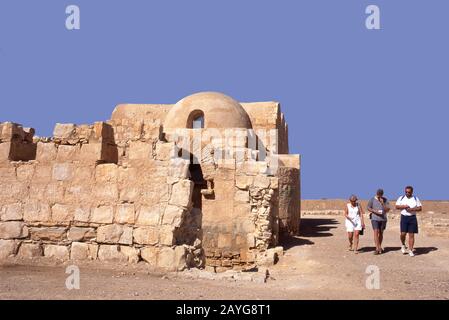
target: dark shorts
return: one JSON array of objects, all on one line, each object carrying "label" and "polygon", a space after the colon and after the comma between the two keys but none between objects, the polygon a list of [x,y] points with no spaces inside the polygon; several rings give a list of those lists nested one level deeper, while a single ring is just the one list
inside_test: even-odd
[{"label": "dark shorts", "polygon": [[418,233],[418,224],[417,220],[416,215],[408,216],[401,215],[400,226],[401,233]]},{"label": "dark shorts", "polygon": [[386,228],[387,221],[383,221],[371,220],[372,226],[374,231],[375,230],[385,230]]}]

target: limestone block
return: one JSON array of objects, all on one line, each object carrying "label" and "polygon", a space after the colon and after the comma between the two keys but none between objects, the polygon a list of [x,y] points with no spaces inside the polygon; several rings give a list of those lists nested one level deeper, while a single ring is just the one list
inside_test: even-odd
[{"label": "limestone block", "polygon": [[30,243],[22,243],[19,249],[17,256],[20,258],[26,259],[30,259],[43,256],[43,250],[41,245],[40,244]]},{"label": "limestone block", "polygon": [[34,182],[34,177],[33,179],[29,184],[29,198],[31,201],[38,200],[44,200],[45,198],[45,196],[44,195],[47,184],[43,182]]},{"label": "limestone block", "polygon": [[117,245],[100,245],[98,253],[98,259],[102,261],[112,261],[116,262],[123,263],[128,261],[128,257],[122,253],[120,251],[120,247]]},{"label": "limestone block", "polygon": [[[72,183],[71,185],[66,188],[64,196],[64,199],[66,202],[83,203],[87,202],[91,200],[92,196],[91,186],[90,185],[82,184],[77,185]],[[59,200],[53,200],[56,202]]]},{"label": "limestone block", "polygon": [[240,219],[242,218],[247,219],[251,219],[251,208],[252,208],[250,203],[246,203],[236,202],[233,207],[233,217],[236,218]]},{"label": "limestone block", "polygon": [[117,206],[115,221],[116,223],[123,224],[134,224],[135,220],[135,213],[134,204],[122,204]]},{"label": "limestone block", "polygon": [[118,243],[120,244],[131,245],[133,242],[133,228],[128,226],[124,226],[123,228],[123,232],[120,238]]},{"label": "limestone block", "polygon": [[0,260],[3,259],[10,257],[15,255],[17,248],[17,242],[14,240],[0,240]]},{"label": "limestone block", "polygon": [[175,149],[175,144],[173,143],[166,143],[158,142],[156,145],[156,160],[167,161],[174,157]]},{"label": "limestone block", "polygon": [[118,180],[118,167],[116,164],[110,163],[106,163],[108,164],[100,164],[96,166],[95,171],[95,178],[97,182],[117,182]]},{"label": "limestone block", "polygon": [[239,175],[235,177],[236,181],[236,187],[243,190],[248,190],[251,185],[252,185],[254,178],[255,177],[243,175]]},{"label": "limestone block", "polygon": [[9,221],[5,222],[0,222],[0,239],[19,239],[28,237],[29,233],[28,228],[25,224],[25,223],[18,221]]},{"label": "limestone block", "polygon": [[130,144],[129,149],[129,159],[132,160],[138,160],[151,159],[152,157],[152,144],[147,142],[136,141],[132,141]]},{"label": "limestone block", "polygon": [[102,144],[100,143],[89,143],[87,144],[83,144],[79,153],[79,159],[83,161],[84,162],[90,163],[94,163],[99,160],[101,159],[102,149]]},{"label": "limestone block", "polygon": [[125,187],[120,191],[120,201],[125,202],[123,201],[129,202],[133,202],[131,203],[137,202],[140,195],[140,191],[139,187],[135,186],[129,186],[129,185]]},{"label": "limestone block", "polygon": [[236,231],[237,233],[244,234],[253,233],[255,230],[255,224],[248,215],[247,217],[243,217],[238,221]]},{"label": "limestone block", "polygon": [[3,221],[8,221],[21,220],[23,219],[23,215],[22,206],[20,203],[14,203],[10,204],[4,205],[0,211],[0,220]]},{"label": "limestone block", "polygon": [[61,241],[66,238],[65,237],[66,233],[66,228],[62,227],[34,227],[30,228],[31,239],[37,241],[43,240],[50,241]]},{"label": "limestone block", "polygon": [[120,246],[120,252],[125,255],[128,259],[128,262],[133,263],[138,263],[140,259],[140,250],[137,248],[126,246]]},{"label": "limestone block", "polygon": [[11,146],[11,143],[9,142],[3,142],[5,143],[0,143],[0,162],[3,161],[7,161],[11,160],[9,158]]},{"label": "limestone block", "polygon": [[140,211],[139,209],[138,216],[136,221],[136,225],[150,226],[154,226],[159,225],[160,217],[160,211],[159,206],[155,205],[157,206],[141,206]]},{"label": "limestone block", "polygon": [[94,179],[95,167],[92,165],[88,165],[78,164],[75,168],[75,172],[74,176],[72,180],[73,182],[77,182],[83,184]]},{"label": "limestone block", "polygon": [[117,202],[119,193],[117,184],[113,183],[101,183],[95,185],[94,190],[95,197],[99,200],[105,202]]},{"label": "limestone block", "polygon": [[188,208],[191,206],[192,202],[192,196],[194,185],[193,181],[189,180],[180,180],[180,181],[174,184],[172,188],[172,192],[171,197],[169,203],[173,205],[182,206],[180,207]]},{"label": "limestone block", "polygon": [[220,201],[224,201],[228,203],[231,207],[234,199],[236,189],[234,185],[234,181],[222,181],[224,180],[219,181],[215,180],[214,192],[215,194],[215,200]]},{"label": "limestone block", "polygon": [[52,211],[51,218],[52,222],[59,223],[68,223],[74,220],[74,209],[73,207],[69,205],[56,204],[52,206],[51,211]]},{"label": "limestone block", "polygon": [[185,160],[181,158],[173,158],[175,159],[170,159],[168,169],[168,176],[172,179],[178,180],[179,179],[187,179],[189,176],[189,161]]},{"label": "limestone block", "polygon": [[152,246],[150,247],[145,247],[140,250],[142,259],[147,262],[150,266],[156,267],[157,265],[157,260],[160,248]]},{"label": "limestone block", "polygon": [[68,246],[54,245],[45,245],[44,248],[44,256],[46,257],[53,258],[59,260],[65,261],[69,259],[69,251],[67,247]]},{"label": "limestone block", "polygon": [[50,207],[47,203],[40,202],[36,200],[30,200],[24,204],[24,215],[23,217],[25,222],[46,222],[50,221],[51,216],[51,212]]},{"label": "limestone block", "polygon": [[65,124],[57,123],[55,126],[53,133],[53,137],[55,138],[62,139],[70,139],[75,132],[75,125],[73,124]]},{"label": "limestone block", "polygon": [[133,230],[133,235],[134,243],[146,245],[154,245],[158,243],[159,241],[159,232],[158,228],[152,227],[138,227]]},{"label": "limestone block", "polygon": [[52,182],[54,183],[49,183],[45,188],[44,194],[44,198],[43,199],[49,202],[59,202],[63,201],[64,193],[64,188],[61,182]]},{"label": "limestone block", "polygon": [[109,224],[113,222],[113,207],[111,206],[99,206],[101,207],[94,208],[90,220],[90,222],[95,223],[102,223]]},{"label": "limestone block", "polygon": [[221,233],[219,234],[218,235],[218,248],[230,248],[232,245],[232,234],[225,233]]},{"label": "limestone block", "polygon": [[38,182],[45,182],[50,181],[52,177],[52,173],[53,167],[51,166],[42,165],[38,165],[35,169],[33,179],[33,181]]},{"label": "limestone block", "polygon": [[270,178],[266,176],[258,175],[254,177],[254,187],[259,188],[269,188],[270,184]]},{"label": "limestone block", "polygon": [[152,182],[147,184],[149,186],[142,186],[139,200],[142,205],[154,205],[161,202],[167,202],[169,199],[169,185],[165,183],[167,178],[165,176],[163,182],[157,179],[151,179],[147,180]]},{"label": "limestone block", "polygon": [[175,251],[173,248],[169,247],[162,247],[159,252],[157,260],[157,267],[169,271],[176,271],[177,267],[175,260]]},{"label": "limestone block", "polygon": [[34,173],[34,165],[29,165],[28,164],[17,167],[16,171],[18,181],[23,181],[30,180],[32,177]]},{"label": "limestone block", "polygon": [[90,221],[90,217],[91,211],[89,207],[85,207],[85,206],[83,207],[79,207],[75,208],[74,220],[80,222],[88,222]]},{"label": "limestone block", "polygon": [[36,159],[40,162],[50,162],[55,160],[57,155],[57,150],[56,146],[53,142],[47,143],[42,142],[38,142],[37,144]]},{"label": "limestone block", "polygon": [[173,226],[168,225],[164,225],[159,228],[159,241],[161,245],[171,246],[174,245],[175,242],[174,231],[175,230]]},{"label": "limestone block", "polygon": [[263,253],[258,255],[257,258],[256,264],[259,266],[273,266],[278,260],[279,259],[278,254],[279,250],[274,248],[272,248],[267,250]]},{"label": "limestone block", "polygon": [[256,239],[253,233],[249,233],[248,235],[247,233],[247,244],[248,248],[254,248],[256,245]]},{"label": "limestone block", "polygon": [[28,187],[27,183],[19,182],[10,182],[4,181],[0,179],[0,198],[2,202],[13,201],[18,201],[27,197],[28,197]]},{"label": "limestone block", "polygon": [[247,191],[242,190],[238,190],[235,192],[234,199],[237,203],[238,202],[248,203],[249,201],[249,192]]},{"label": "limestone block", "polygon": [[163,214],[162,224],[166,224],[171,225],[175,227],[180,227],[182,222],[183,215],[185,211],[184,209],[176,206],[171,205],[167,205],[165,209],[164,216]]},{"label": "limestone block", "polygon": [[11,167],[1,168],[0,169],[0,179],[3,181],[15,181],[17,177],[16,174],[16,168],[12,166]]},{"label": "limestone block", "polygon": [[53,180],[64,181],[70,180],[73,176],[73,166],[69,163],[57,163],[53,165],[52,176]]},{"label": "limestone block", "polygon": [[78,145],[60,145],[57,150],[57,155],[56,160],[60,162],[67,161],[71,161],[76,159],[80,150],[80,146]]},{"label": "limestone block", "polygon": [[67,235],[68,240],[73,241],[88,241],[93,239],[96,237],[96,233],[94,228],[80,227],[71,227]]},{"label": "limestone block", "polygon": [[183,246],[176,246],[174,250],[174,267],[175,267],[177,271],[182,271],[186,269],[187,269],[188,266],[186,262],[186,259],[188,252],[187,248]]},{"label": "limestone block", "polygon": [[125,226],[114,224],[113,225],[101,226],[97,230],[97,234],[96,241],[100,243],[104,243],[115,244],[119,243],[122,244],[132,244],[132,227]]},{"label": "limestone block", "polygon": [[98,252],[98,247],[100,247],[96,244],[90,244],[78,242],[73,242],[71,245],[70,259],[73,260],[94,260],[97,258]]}]

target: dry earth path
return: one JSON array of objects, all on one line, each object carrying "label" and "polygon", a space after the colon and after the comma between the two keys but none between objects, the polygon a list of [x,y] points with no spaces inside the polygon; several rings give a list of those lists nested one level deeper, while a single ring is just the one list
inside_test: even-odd
[{"label": "dry earth path", "polygon": [[[413,257],[405,256],[399,251],[398,226],[396,221],[389,223],[385,236],[385,255],[373,256],[372,232],[370,226],[361,240],[361,253],[357,255],[347,250],[346,236],[342,216],[307,216],[301,222],[301,237],[289,239],[286,245],[286,252],[277,265],[270,268],[271,278],[265,283],[238,281],[195,279],[189,279],[182,275],[170,274],[166,275],[149,272],[144,264],[129,266],[104,265],[95,262],[80,266],[80,277],[81,281],[79,290],[68,290],[64,284],[68,276],[65,272],[66,266],[41,265],[37,266],[15,261],[7,261],[0,265],[0,299],[196,299],[392,299],[449,299],[449,239],[430,238],[420,234],[417,238],[417,255]],[[366,273],[368,266],[379,269],[380,289],[367,289],[366,284],[367,279],[371,274]]]}]

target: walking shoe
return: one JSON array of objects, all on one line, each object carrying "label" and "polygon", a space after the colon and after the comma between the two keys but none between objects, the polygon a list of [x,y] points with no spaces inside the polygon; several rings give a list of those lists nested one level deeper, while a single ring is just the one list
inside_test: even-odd
[{"label": "walking shoe", "polygon": [[409,250],[409,255],[410,257],[414,257],[415,255],[413,251],[414,250]]},{"label": "walking shoe", "polygon": [[407,254],[407,247],[404,245],[401,246],[401,251],[403,254]]}]

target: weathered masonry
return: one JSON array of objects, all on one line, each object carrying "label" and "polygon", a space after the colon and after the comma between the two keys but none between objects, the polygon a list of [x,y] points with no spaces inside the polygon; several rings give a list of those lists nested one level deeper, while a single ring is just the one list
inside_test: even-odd
[{"label": "weathered masonry", "polygon": [[89,125],[56,124],[52,138],[34,137],[34,130],[9,122],[0,123],[0,259],[16,256],[24,259],[42,256],[62,260],[98,260],[136,263],[142,260],[154,267],[172,270],[208,266],[220,271],[229,268],[239,269],[267,263],[273,256],[274,248],[282,244],[283,234],[297,234],[300,217],[300,155],[288,155],[288,128],[277,102],[241,103],[220,93],[205,92],[188,96],[174,105],[117,105],[110,120]]}]

